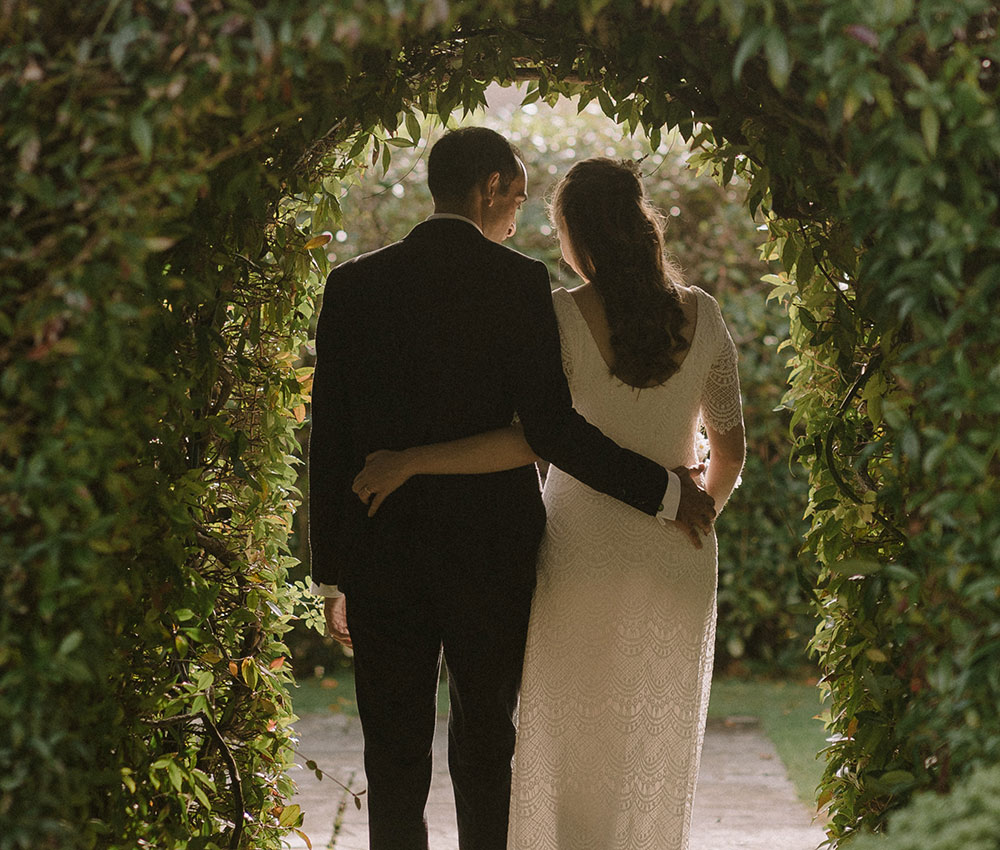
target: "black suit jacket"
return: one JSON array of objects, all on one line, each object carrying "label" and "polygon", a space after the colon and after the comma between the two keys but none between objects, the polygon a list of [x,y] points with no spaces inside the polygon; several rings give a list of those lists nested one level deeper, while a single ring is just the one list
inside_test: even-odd
[{"label": "black suit jacket", "polygon": [[459,476],[417,476],[390,496],[372,520],[350,486],[368,453],[380,448],[397,449],[459,438],[509,425],[516,411],[534,452],[587,484],[650,514],[655,514],[668,482],[663,467],[614,443],[575,411],[562,367],[559,337],[545,265],[488,240],[469,222],[436,218],[418,225],[404,240],[337,266],[329,275],[316,337],[317,359],[312,395],[309,510],[313,581],[337,585],[348,594],[353,583],[379,571],[372,554],[389,548],[416,556],[420,547],[450,535],[481,541],[484,550],[510,555],[533,573],[534,555],[544,527],[544,510],[533,465],[495,474]]}]

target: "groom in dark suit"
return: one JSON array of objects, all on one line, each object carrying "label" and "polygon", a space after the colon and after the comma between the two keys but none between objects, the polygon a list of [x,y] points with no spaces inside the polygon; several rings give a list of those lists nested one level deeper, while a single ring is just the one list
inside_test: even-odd
[{"label": "groom in dark suit", "polygon": [[313,582],[325,596],[328,628],[340,641],[353,642],[357,700],[364,734],[371,850],[424,850],[428,847],[424,810],[429,786],[439,667],[443,648],[450,688],[449,759],[462,850],[501,850],[505,847],[514,729],[511,719],[519,684],[537,552],[546,519],[533,466],[488,475],[415,477],[392,496],[371,519],[350,486],[369,452],[451,440],[510,425],[516,411],[532,450],[585,483],[648,514],[672,519],[680,498],[678,522],[704,529],[713,515],[711,500],[689,480],[615,444],[575,412],[562,368],[559,339],[546,266],[499,244],[515,231],[515,215],[526,197],[526,173],[516,151],[502,136],[484,128],[465,128],[446,134],[429,153],[428,180],[436,212],[400,242],[342,264],[329,274],[317,335],[317,363],[313,387],[309,503]]}]

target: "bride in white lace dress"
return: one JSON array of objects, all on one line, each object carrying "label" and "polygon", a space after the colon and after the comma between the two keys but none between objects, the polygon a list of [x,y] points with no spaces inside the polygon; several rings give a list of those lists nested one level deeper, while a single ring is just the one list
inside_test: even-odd
[{"label": "bride in white lace dress", "polygon": [[[716,610],[717,551],[714,531],[704,538],[658,521],[590,488],[552,466],[543,489],[548,522],[540,553],[524,666],[513,774],[508,847],[512,850],[685,850],[687,842],[711,680]],[[699,465],[703,431],[710,451],[703,484],[720,511],[737,482],[745,451],[735,347],[714,298],[696,287],[685,288],[663,258],[662,219],[649,204],[633,167],[597,157],[576,164],[556,189],[552,209],[565,261],[585,280],[581,287],[553,292],[564,365],[576,408],[611,439],[670,468]],[[511,468],[534,458],[516,427],[452,443],[374,455],[354,488],[379,493],[379,501],[411,475],[491,471],[508,461]]]}]

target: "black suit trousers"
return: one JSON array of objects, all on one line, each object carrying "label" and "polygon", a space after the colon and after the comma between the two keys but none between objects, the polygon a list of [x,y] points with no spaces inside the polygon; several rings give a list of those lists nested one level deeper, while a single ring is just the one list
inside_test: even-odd
[{"label": "black suit trousers", "polygon": [[505,850],[515,732],[512,717],[517,700],[533,584],[535,548],[511,552],[459,536],[432,544],[415,544],[394,556],[384,552],[369,581],[356,576],[347,595],[347,618],[353,642],[357,700],[364,734],[371,850],[427,850],[428,840],[424,811],[431,779],[431,754],[437,707],[437,690],[442,652],[448,672],[450,699],[448,759],[455,796],[460,850]]}]

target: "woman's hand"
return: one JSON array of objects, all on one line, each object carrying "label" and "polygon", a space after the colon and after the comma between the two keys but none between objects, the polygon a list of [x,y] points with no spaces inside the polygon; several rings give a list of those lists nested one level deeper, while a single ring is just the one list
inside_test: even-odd
[{"label": "woman's hand", "polygon": [[378,510],[385,498],[405,483],[413,474],[409,468],[407,451],[380,450],[367,455],[365,466],[354,479],[352,489],[365,504],[369,505],[368,517],[372,517]]}]

